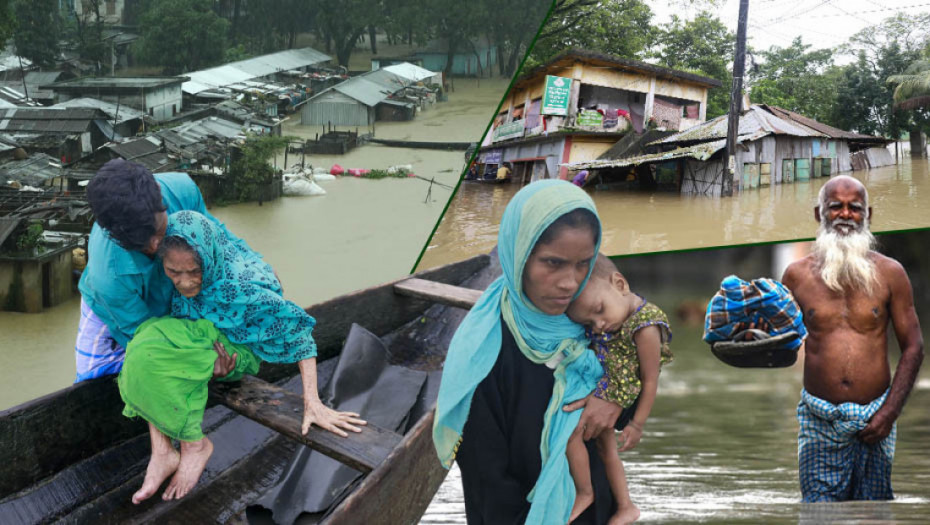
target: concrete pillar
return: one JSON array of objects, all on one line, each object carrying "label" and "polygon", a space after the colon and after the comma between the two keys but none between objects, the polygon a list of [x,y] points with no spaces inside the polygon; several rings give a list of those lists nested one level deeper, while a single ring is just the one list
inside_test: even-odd
[{"label": "concrete pillar", "polygon": [[920,130],[910,130],[910,150],[912,158],[921,158],[925,156],[927,144],[926,137]]},{"label": "concrete pillar", "polygon": [[653,116],[656,81],[655,77],[650,78],[650,85],[649,90],[646,95],[645,102],[643,128],[647,127],[649,119]]}]

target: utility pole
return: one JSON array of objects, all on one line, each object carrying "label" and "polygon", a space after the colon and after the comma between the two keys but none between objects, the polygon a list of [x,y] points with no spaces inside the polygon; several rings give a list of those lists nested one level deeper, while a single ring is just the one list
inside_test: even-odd
[{"label": "utility pole", "polygon": [[733,81],[730,101],[726,150],[723,158],[724,162],[724,174],[721,189],[722,196],[733,196],[733,178],[735,171],[736,140],[739,128],[739,119],[741,111],[743,78],[745,66],[745,47],[749,0],[740,0],[736,48],[733,70]]}]

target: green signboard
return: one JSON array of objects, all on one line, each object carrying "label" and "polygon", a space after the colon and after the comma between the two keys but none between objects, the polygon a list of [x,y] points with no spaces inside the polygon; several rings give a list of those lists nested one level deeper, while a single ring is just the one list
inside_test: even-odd
[{"label": "green signboard", "polygon": [[572,79],[568,78],[547,75],[543,99],[542,102],[541,114],[566,116],[568,112]]},{"label": "green signboard", "polygon": [[492,142],[522,137],[524,133],[524,120],[519,120],[513,122],[501,125],[494,129]]},{"label": "green signboard", "polygon": [[603,123],[603,116],[595,110],[580,110],[577,117],[577,125],[584,126],[588,126],[601,127]]}]

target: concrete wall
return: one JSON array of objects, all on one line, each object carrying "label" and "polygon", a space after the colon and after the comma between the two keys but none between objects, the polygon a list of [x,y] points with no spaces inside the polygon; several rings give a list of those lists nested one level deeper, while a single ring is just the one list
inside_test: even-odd
[{"label": "concrete wall", "polygon": [[171,119],[177,111],[177,113],[182,112],[182,93],[181,84],[168,87],[159,88],[147,91],[145,97],[145,104],[146,112],[153,116],[154,119],[159,122]]},{"label": "concrete wall", "polygon": [[51,307],[70,299],[73,293],[72,276],[72,263],[71,246],[49,257],[29,260],[0,260],[0,310],[9,310],[30,313],[39,313],[46,307]]}]

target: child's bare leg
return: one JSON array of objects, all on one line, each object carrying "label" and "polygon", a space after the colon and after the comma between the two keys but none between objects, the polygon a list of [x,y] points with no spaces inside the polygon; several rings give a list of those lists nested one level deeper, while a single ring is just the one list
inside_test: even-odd
[{"label": "child's bare leg", "polygon": [[576,495],[569,522],[573,521],[589,507],[594,502],[594,495],[591,477],[589,459],[582,432],[576,429],[570,438],[566,450],[570,471],[576,490]]},{"label": "child's bare leg", "polygon": [[200,440],[193,442],[181,442],[181,449],[180,462],[176,472],[163,495],[163,500],[179,499],[183,497],[197,484],[213,450],[213,444],[206,436]]},{"label": "child's bare leg", "polygon": [[180,458],[179,454],[173,447],[169,438],[162,433],[153,425],[149,422],[149,428],[152,452],[150,460],[147,467],[143,485],[132,497],[132,503],[138,504],[153,495],[165,480],[178,469]]},{"label": "child's bare leg", "polygon": [[609,484],[617,504],[617,511],[609,520],[608,525],[617,525],[633,523],[639,518],[640,512],[630,498],[628,486],[622,462],[617,451],[618,447],[615,431],[611,428],[604,431],[597,438],[598,451],[604,463]]}]

